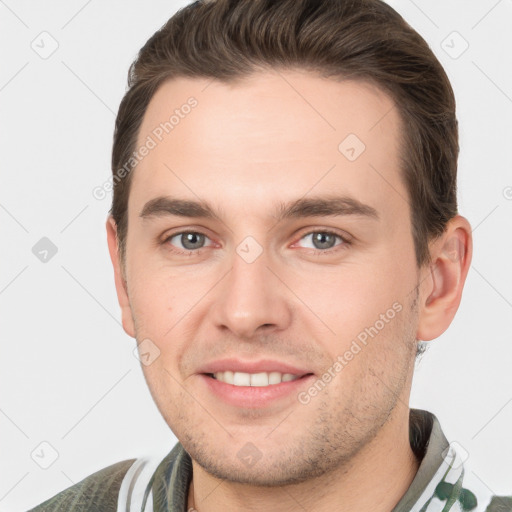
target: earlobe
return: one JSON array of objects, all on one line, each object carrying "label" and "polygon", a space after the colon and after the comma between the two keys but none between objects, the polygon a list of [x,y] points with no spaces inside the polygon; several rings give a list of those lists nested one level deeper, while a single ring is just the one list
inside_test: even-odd
[{"label": "earlobe", "polygon": [[129,300],[127,284],[122,270],[122,266],[119,255],[117,233],[117,227],[113,218],[110,214],[106,222],[107,240],[110,257],[113,265],[116,291],[122,315],[122,323],[124,331],[130,336],[135,338],[135,334],[134,323]]},{"label": "earlobe", "polygon": [[443,235],[433,243],[431,248],[432,262],[423,278],[424,285],[421,289],[421,297],[418,329],[417,340],[429,341],[441,335],[450,325],[459,306],[465,281],[471,261],[472,251],[472,243],[471,228],[468,221],[463,217],[457,214],[449,223]]}]

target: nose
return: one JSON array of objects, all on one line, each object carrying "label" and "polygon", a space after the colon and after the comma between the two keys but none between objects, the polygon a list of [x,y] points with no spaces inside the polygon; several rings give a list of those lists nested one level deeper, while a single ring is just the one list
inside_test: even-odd
[{"label": "nose", "polygon": [[264,252],[254,261],[248,262],[237,253],[233,254],[231,270],[221,282],[210,312],[217,328],[222,329],[228,329],[239,338],[250,339],[260,331],[285,329],[289,326],[292,316],[289,291],[277,276],[275,268],[270,269],[269,260]]}]

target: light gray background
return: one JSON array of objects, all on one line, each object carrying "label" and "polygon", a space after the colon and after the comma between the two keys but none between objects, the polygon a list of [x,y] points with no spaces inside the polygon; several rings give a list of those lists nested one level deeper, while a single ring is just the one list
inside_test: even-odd
[{"label": "light gray background", "polygon": [[[0,424],[1,434],[0,510],[17,512],[27,509],[97,470],[118,461],[155,452],[167,453],[176,441],[154,406],[133,351],[136,343],[122,331],[104,225],[111,198],[96,200],[91,190],[110,176],[110,153],[115,113],[124,92],[128,67],[145,40],[186,2],[168,1],[75,0],[57,1],[0,0],[0,151],[1,163],[0,216],[3,233],[0,296],[2,338]],[[449,440],[455,441],[468,452],[471,469],[496,494],[512,494],[512,332],[512,170],[512,58],[512,0],[391,0],[391,4],[425,37],[446,69],[456,93],[460,126],[459,194],[460,212],[468,218],[474,229],[474,256],[459,311],[449,331],[433,342],[417,368],[410,405],[435,412]],[[44,264],[31,250],[43,236],[54,242],[59,251]],[[52,463],[56,450],[58,457],[46,470],[39,466]],[[55,44],[59,46],[51,56],[47,55]]]}]

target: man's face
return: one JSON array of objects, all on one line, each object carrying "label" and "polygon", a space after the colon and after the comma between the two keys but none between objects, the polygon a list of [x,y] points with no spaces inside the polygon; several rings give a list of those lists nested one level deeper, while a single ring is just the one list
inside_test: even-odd
[{"label": "man's face", "polygon": [[[196,79],[176,79],[163,85],[150,102],[140,130],[137,149],[152,137],[157,143],[135,168],[129,201],[126,270],[129,310],[124,312],[124,328],[150,351],[144,372],[154,400],[175,435],[198,464],[219,478],[265,485],[283,485],[319,475],[350,461],[364,447],[376,446],[385,429],[397,428],[396,418],[408,415],[407,407],[415,355],[418,314],[415,301],[419,277],[412,238],[407,190],[400,177],[398,152],[399,118],[391,100],[379,90],[360,82],[336,82],[299,71],[258,73],[233,85]],[[215,215],[210,217],[184,210],[164,213],[167,207],[149,210],[148,202],[162,197],[209,204]],[[169,133],[158,129],[176,110],[180,109]],[[191,96],[198,102],[193,108],[181,108]],[[317,208],[315,201],[345,198]],[[278,383],[287,372],[293,380]]]}]

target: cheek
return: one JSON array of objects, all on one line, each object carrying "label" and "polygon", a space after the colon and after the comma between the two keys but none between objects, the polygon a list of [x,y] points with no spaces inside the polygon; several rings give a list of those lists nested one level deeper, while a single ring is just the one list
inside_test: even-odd
[{"label": "cheek", "polygon": [[294,278],[293,290],[303,301],[306,308],[314,312],[330,329],[332,334],[340,340],[348,340],[355,336],[362,330],[372,324],[396,302],[401,302],[400,282],[397,278],[396,270],[391,267],[385,268],[380,262],[370,265],[341,265],[336,269],[325,270],[312,273],[307,276],[301,275]]},{"label": "cheek", "polygon": [[165,343],[165,339],[171,335],[173,326],[178,320],[182,305],[188,302],[187,297],[180,294],[170,279],[160,272],[153,272],[147,267],[141,265],[140,267],[133,266],[132,279],[129,279],[129,295],[131,308],[135,323],[137,339],[140,341],[145,338],[149,338],[162,349],[161,345]]},{"label": "cheek", "polygon": [[179,384],[180,379],[176,370],[170,367],[166,362],[164,365],[161,357],[149,366],[143,366],[143,371],[145,379],[154,402],[162,415],[172,429],[172,425],[176,424],[183,412],[190,407],[190,396],[184,391],[183,386]]},{"label": "cheek", "polygon": [[[147,369],[147,375],[152,382],[167,381],[170,377],[165,374],[165,370],[171,371],[178,378],[178,372],[180,368],[180,361],[194,336],[201,318],[204,314],[204,308],[201,300],[212,286],[207,279],[192,276],[185,271],[171,273],[167,268],[152,269],[144,265],[133,269],[137,278],[132,281],[130,287],[130,301],[136,329],[136,336],[139,343],[143,340],[148,339],[156,346],[159,356],[152,367]],[[162,374],[155,373],[153,366],[160,369]],[[172,379],[165,385],[172,385]]]},{"label": "cheek", "polygon": [[369,364],[394,366],[393,361],[402,358],[401,351],[405,350],[404,339],[411,337],[404,331],[408,323],[409,306],[411,298],[409,293],[414,283],[407,283],[404,276],[409,275],[409,269],[403,267],[395,260],[374,257],[372,264],[341,267],[329,276],[317,276],[316,280],[308,280],[310,287],[304,286],[304,292],[309,294],[308,306],[328,325],[331,331],[327,336],[319,334],[319,328],[325,330],[317,320],[309,324],[310,332],[317,333],[317,342],[322,343],[333,361],[342,361],[344,377],[338,380],[345,386],[368,374]]}]

